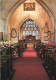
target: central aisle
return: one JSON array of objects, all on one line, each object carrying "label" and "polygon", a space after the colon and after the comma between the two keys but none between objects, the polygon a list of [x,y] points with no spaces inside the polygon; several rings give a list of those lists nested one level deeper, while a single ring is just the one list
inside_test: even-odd
[{"label": "central aisle", "polygon": [[48,77],[44,68],[42,64],[43,62],[44,64],[44,61],[37,57],[37,55],[33,48],[30,48],[26,49],[27,50],[23,53],[23,57],[21,58],[16,59],[13,63],[14,70],[16,70],[15,74],[14,72],[13,80],[49,80],[49,77]]},{"label": "central aisle", "polygon": [[34,51],[33,47],[28,47],[23,54],[23,57],[37,57],[37,53]]}]

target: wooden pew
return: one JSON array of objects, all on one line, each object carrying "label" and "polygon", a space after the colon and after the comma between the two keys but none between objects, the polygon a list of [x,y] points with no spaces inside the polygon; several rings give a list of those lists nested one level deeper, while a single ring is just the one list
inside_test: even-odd
[{"label": "wooden pew", "polygon": [[[1,76],[2,80],[11,80],[12,79],[12,74],[13,74],[13,62],[12,62],[12,53],[10,53],[11,51],[10,51],[10,47],[9,48],[9,50],[10,52],[7,51],[7,49],[5,55],[2,50],[2,54],[0,55],[1,56],[1,74],[3,75]],[[9,52],[10,54],[8,54]],[[7,47],[6,47],[7,48]]]}]

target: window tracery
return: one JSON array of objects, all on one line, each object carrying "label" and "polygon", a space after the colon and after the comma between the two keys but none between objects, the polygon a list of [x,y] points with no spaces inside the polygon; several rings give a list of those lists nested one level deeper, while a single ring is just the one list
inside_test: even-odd
[{"label": "window tracery", "polygon": [[30,36],[28,35],[36,36],[36,39],[38,39],[39,32],[38,31],[39,29],[37,25],[33,20],[29,18],[29,19],[24,22],[22,30],[23,32],[23,37]]}]

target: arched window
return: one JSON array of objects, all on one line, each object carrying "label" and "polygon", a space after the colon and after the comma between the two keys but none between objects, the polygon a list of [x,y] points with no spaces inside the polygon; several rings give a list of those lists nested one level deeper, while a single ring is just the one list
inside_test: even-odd
[{"label": "arched window", "polygon": [[36,39],[38,39],[39,32],[38,31],[39,29],[37,25],[33,20],[29,18],[29,19],[24,22],[22,30],[23,32],[23,37],[30,36],[28,35],[36,36]]}]

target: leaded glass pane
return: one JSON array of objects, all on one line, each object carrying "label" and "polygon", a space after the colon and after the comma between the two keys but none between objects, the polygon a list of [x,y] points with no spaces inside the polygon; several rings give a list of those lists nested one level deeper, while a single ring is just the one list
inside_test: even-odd
[{"label": "leaded glass pane", "polygon": [[36,30],[36,28],[33,29]]},{"label": "leaded glass pane", "polygon": [[35,28],[35,25],[34,26]]},{"label": "leaded glass pane", "polygon": [[25,36],[25,31],[23,31],[23,36]]},{"label": "leaded glass pane", "polygon": [[36,36],[36,39],[38,39],[38,36]]},{"label": "leaded glass pane", "polygon": [[30,27],[30,25],[27,26]]},{"label": "leaded glass pane", "polygon": [[30,28],[27,29],[30,30]]},{"label": "leaded glass pane", "polygon": [[28,20],[24,22],[23,27],[22,31],[23,29],[23,37],[25,37],[29,35],[37,36],[36,37],[37,40],[38,36],[38,26],[37,25],[33,20],[29,19]]},{"label": "leaded glass pane", "polygon": [[36,31],[37,36],[38,35],[38,31]]},{"label": "leaded glass pane", "polygon": [[27,28],[24,29],[27,30]]},{"label": "leaded glass pane", "polygon": [[28,25],[25,26],[28,27]]},{"label": "leaded glass pane", "polygon": [[33,28],[30,29],[33,30]]}]

